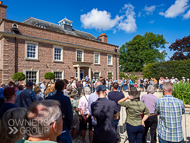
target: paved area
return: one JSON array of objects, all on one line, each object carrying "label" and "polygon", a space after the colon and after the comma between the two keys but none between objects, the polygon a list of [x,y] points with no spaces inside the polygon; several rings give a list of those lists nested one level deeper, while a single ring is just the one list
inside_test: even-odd
[{"label": "paved area", "polygon": [[[120,118],[120,120],[118,126],[118,130],[117,128],[118,135],[120,138],[121,139],[117,142],[120,143],[128,143],[127,137],[126,139],[125,140],[125,136],[126,138],[127,136],[125,124],[126,115],[126,111],[124,107],[121,107]],[[187,114],[183,115],[182,123],[183,125],[184,138],[187,143],[190,143],[190,114]],[[74,143],[82,143],[82,139],[80,134],[79,133],[75,141],[72,142]],[[156,92],[153,94],[159,98],[161,98],[163,96],[162,92]],[[86,133],[85,143],[89,143],[88,130]],[[128,92],[124,92],[124,95],[127,96],[128,96]],[[145,92],[141,92],[141,96],[147,93]],[[188,110],[186,107],[186,112],[190,112],[190,107]],[[148,137],[148,141],[147,142],[151,141],[150,140],[150,137]],[[186,131],[188,132],[186,132],[185,133],[185,128],[186,126]],[[187,133],[187,140],[186,139],[186,133]],[[185,117],[186,119],[186,125],[185,122]]]}]

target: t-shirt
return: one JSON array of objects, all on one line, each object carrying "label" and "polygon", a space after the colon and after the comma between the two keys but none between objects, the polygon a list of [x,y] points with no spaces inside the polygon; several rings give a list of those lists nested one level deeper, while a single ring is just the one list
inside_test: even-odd
[{"label": "t-shirt", "polygon": [[93,137],[98,140],[110,142],[108,141],[115,141],[116,139],[116,133],[114,123],[114,114],[118,113],[117,112],[117,106],[115,102],[113,101],[111,101],[106,98],[98,98],[97,101],[96,101],[91,104],[91,108],[92,116],[94,116],[97,120],[97,124],[94,129],[94,132]]},{"label": "t-shirt", "polygon": [[75,110],[77,107],[78,109],[78,102],[77,101],[72,99],[71,102],[73,113],[73,115],[78,115],[76,111]]},{"label": "t-shirt", "polygon": [[115,91],[111,91],[113,92],[109,92],[108,95],[108,99],[112,101],[116,101],[115,102],[117,105],[117,112],[120,112],[121,107],[118,103],[119,100],[125,97],[123,93],[121,92]]},{"label": "t-shirt", "polygon": [[90,95],[85,95],[80,98],[78,108],[81,108],[83,111],[84,116],[85,115],[89,114],[88,104],[89,96]]},{"label": "t-shirt", "polygon": [[19,140],[15,143],[56,143],[58,142],[52,141],[34,141],[36,142],[20,139],[22,140]]},{"label": "t-shirt", "polygon": [[1,119],[6,111],[12,108],[15,108],[17,106],[15,104],[9,103],[5,103],[1,106],[0,111],[0,119]]},{"label": "t-shirt", "polygon": [[0,98],[4,98],[3,91],[4,93],[4,90],[1,86],[0,89]]}]

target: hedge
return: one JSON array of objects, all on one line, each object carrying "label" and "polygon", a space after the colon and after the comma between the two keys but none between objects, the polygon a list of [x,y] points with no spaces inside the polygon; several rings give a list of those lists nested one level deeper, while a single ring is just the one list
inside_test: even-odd
[{"label": "hedge", "polygon": [[50,80],[55,78],[55,74],[52,72],[48,72],[46,73],[45,73],[44,77],[45,79],[49,79]]},{"label": "hedge", "polygon": [[187,79],[188,78],[190,78],[190,59],[186,60],[171,61],[163,62],[153,63],[146,65],[143,69],[143,77],[145,78],[147,78],[156,77],[154,78],[159,79],[161,77],[169,77],[167,78],[171,79],[173,75],[174,77],[179,79],[180,81],[183,76]]}]

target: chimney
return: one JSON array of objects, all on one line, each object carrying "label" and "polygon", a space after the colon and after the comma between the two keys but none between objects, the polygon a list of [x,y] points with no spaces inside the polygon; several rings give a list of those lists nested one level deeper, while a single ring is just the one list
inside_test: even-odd
[{"label": "chimney", "polygon": [[97,38],[99,38],[103,41],[101,42],[107,43],[107,34],[106,36],[104,32],[103,34],[99,34],[101,35]]},{"label": "chimney", "polygon": [[6,19],[6,14],[7,6],[2,4],[4,3],[1,1],[0,2],[0,21],[1,23],[2,19]]}]

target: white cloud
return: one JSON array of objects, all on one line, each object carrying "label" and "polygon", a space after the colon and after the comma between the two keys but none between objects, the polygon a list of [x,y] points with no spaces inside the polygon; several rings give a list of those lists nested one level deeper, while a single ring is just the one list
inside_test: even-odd
[{"label": "white cloud", "polygon": [[135,32],[137,28],[135,16],[134,7],[130,4],[125,4],[123,8],[121,9],[125,11],[125,16],[126,18],[121,21],[118,25],[118,29],[121,30],[125,31],[126,33],[130,33]]},{"label": "white cloud", "polygon": [[141,12],[139,12],[138,15],[138,17],[141,17]]},{"label": "white cloud", "polygon": [[153,5],[149,7],[147,7],[147,4],[144,8],[144,10],[145,10],[147,15],[152,15],[155,10],[156,10],[156,6],[154,5]]},{"label": "white cloud", "polygon": [[108,12],[104,10],[105,11],[98,11],[97,7],[95,10],[95,8],[93,9],[89,12],[86,14],[81,15],[80,17],[81,23],[82,21],[82,26],[85,28],[95,28],[97,30],[108,30],[116,26],[118,23],[123,17],[121,16],[115,15],[117,16],[113,19],[111,19],[111,13],[108,13]]},{"label": "white cloud", "polygon": [[130,4],[125,4],[121,11],[121,12],[124,13],[122,16],[116,15],[114,19],[111,18],[111,13],[108,12],[104,10],[105,11],[100,11],[96,8],[93,9],[89,12],[80,16],[80,20],[82,24],[82,27],[91,29],[93,28],[97,30],[113,30],[113,34],[117,32],[117,30],[122,30],[128,33],[130,33],[135,32],[137,28],[135,16],[134,7]]},{"label": "white cloud", "polygon": [[152,24],[156,21],[154,20],[153,20],[148,23]]},{"label": "white cloud", "polygon": [[174,18],[181,14],[183,14],[185,11],[189,6],[188,5],[188,1],[190,0],[176,0],[174,4],[173,4],[168,8],[166,12],[160,12],[159,14],[163,16],[165,16],[165,18]]},{"label": "white cloud", "polygon": [[190,10],[187,10],[189,11],[185,14],[183,16],[184,19],[189,19],[190,17]]}]

